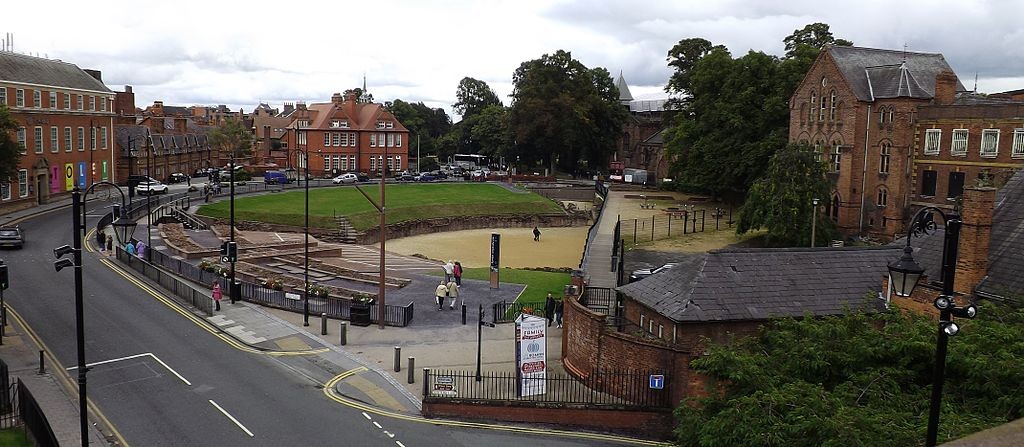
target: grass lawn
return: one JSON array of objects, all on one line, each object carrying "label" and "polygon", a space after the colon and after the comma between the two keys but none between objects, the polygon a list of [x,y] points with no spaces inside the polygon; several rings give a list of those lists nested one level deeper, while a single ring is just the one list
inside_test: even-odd
[{"label": "grass lawn", "polygon": [[[387,220],[388,224],[436,217],[514,214],[535,214],[558,213],[562,211],[557,203],[534,193],[514,193],[494,184],[393,184],[386,187]],[[309,189],[310,226],[321,228],[334,228],[334,215],[345,215],[357,230],[364,230],[379,224],[379,214],[355,188],[338,186]],[[235,219],[259,221],[296,226],[304,225],[304,191],[287,192],[235,198]],[[202,206],[197,213],[207,216],[225,218],[229,217],[229,201],[223,200],[217,203]],[[361,187],[375,201],[379,200],[379,185],[367,185]]]},{"label": "grass lawn", "polygon": [[0,446],[11,447],[31,447],[32,445],[26,437],[24,432],[19,428],[11,428],[9,429],[0,430]]},{"label": "grass lawn", "polygon": [[[561,297],[564,290],[564,286],[570,283],[570,275],[566,273],[545,272],[541,271],[502,268],[499,272],[499,279],[501,283],[526,284],[527,288],[519,298],[518,302],[525,303],[539,303],[543,306],[547,293],[551,293],[556,298]],[[463,274],[463,279],[490,280],[490,268],[465,268]],[[444,274],[432,271],[430,275],[441,276]]]}]

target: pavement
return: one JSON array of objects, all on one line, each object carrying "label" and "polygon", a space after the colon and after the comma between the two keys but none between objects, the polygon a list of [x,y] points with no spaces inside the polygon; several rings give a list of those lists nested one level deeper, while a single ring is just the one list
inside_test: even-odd
[{"label": "pavement", "polygon": [[614,243],[614,229],[620,213],[620,207],[624,200],[625,191],[610,190],[603,204],[600,217],[595,227],[591,243],[587,250],[583,263],[582,268],[586,273],[587,286],[595,287],[612,288],[617,287],[617,273],[613,268],[611,256]]},{"label": "pavement", "polygon": [[[303,315],[242,302],[222,301],[222,309],[204,320],[209,327],[254,350],[285,358],[290,355],[317,356],[317,360],[334,365],[334,369],[344,371],[333,384],[337,394],[375,407],[400,413],[419,414],[421,406],[423,368],[472,370],[476,367],[477,347],[477,310],[481,304],[489,315],[491,303],[502,300],[513,301],[522,290],[522,286],[506,284],[495,290],[485,281],[464,280],[461,295],[468,308],[467,322],[463,326],[461,308],[436,310],[433,293],[437,278],[418,272],[424,266],[416,265],[402,275],[414,281],[402,289],[388,291],[387,302],[415,302],[416,308],[412,326],[402,328],[355,327],[333,319],[326,323],[327,334],[322,334],[320,316],[309,316],[309,326],[303,326]],[[17,318],[13,318],[0,348],[0,356],[8,365],[12,375],[22,379],[32,391],[63,445],[79,445],[77,395],[71,375],[54,374],[55,360],[48,355],[46,373],[39,374],[39,352],[44,349],[30,331],[20,326]],[[503,324],[493,328],[483,327],[479,344],[482,370],[514,370],[514,324]],[[71,198],[0,216],[0,223],[15,222],[69,206]],[[548,348],[552,358],[561,358],[561,329],[550,326]],[[605,203],[606,210],[599,229],[603,234],[608,220],[614,228],[614,196]],[[107,445],[104,434],[92,423],[90,444]],[[355,252],[364,256],[369,269],[376,268],[371,256],[365,256],[373,247],[363,247]],[[339,336],[343,326],[347,328],[347,343],[343,345]],[[400,371],[395,371],[396,348],[400,349]],[[409,375],[409,356],[415,359],[413,374]],[[163,249],[163,244],[154,241],[155,249]],[[554,369],[560,368],[560,362],[552,362]],[[594,256],[591,262],[608,256]]]}]

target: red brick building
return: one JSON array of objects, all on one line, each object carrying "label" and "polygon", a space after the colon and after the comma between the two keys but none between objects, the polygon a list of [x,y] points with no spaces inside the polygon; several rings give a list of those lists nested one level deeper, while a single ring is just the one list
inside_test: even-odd
[{"label": "red brick building", "polygon": [[[309,164],[311,175],[333,175],[343,172],[355,172],[380,173],[386,163],[389,172],[399,172],[408,168],[408,131],[391,113],[384,109],[382,104],[368,103],[357,103],[355,93],[346,91],[346,95],[335,92],[330,103],[317,103],[304,106],[299,103],[290,115],[293,119],[285,137],[288,148],[309,152]],[[294,153],[288,158],[294,160],[290,166],[304,168],[302,157]]]},{"label": "red brick building", "polygon": [[125,183],[129,175],[148,175],[163,182],[173,173],[193,174],[197,169],[218,166],[218,152],[209,146],[206,134],[210,127],[198,125],[186,107],[164,107],[161,101],[155,101],[146,113],[140,114],[134,103],[134,94],[131,86],[125,86],[125,91],[116,93],[116,116],[115,141],[118,160],[117,173],[121,183]]},{"label": "red brick building", "polygon": [[[950,90],[939,94],[951,94],[965,90],[941,54],[934,54],[852,47],[829,47],[822,51],[790,98],[790,141],[811,143],[829,165],[834,186],[832,196],[825,199],[825,212],[835,220],[843,235],[869,235],[890,239],[902,230],[910,195],[911,159],[917,110],[932,103],[938,89]],[[940,73],[945,78],[941,87],[935,84]]]},{"label": "red brick building", "polygon": [[0,214],[45,203],[69,193],[75,186],[86,187],[96,181],[115,179],[112,140],[114,93],[103,84],[100,71],[82,69],[70,63],[8,52],[0,52],[0,104],[6,106],[19,126],[14,138],[24,148],[16,177],[0,182]]},{"label": "red brick building", "polygon": [[648,171],[648,183],[658,182],[667,177],[671,162],[665,154],[662,133],[666,126],[664,108],[666,100],[634,100],[621,72],[616,85],[620,93],[620,103],[630,111],[612,158],[611,162],[621,162],[624,167],[644,170]]}]

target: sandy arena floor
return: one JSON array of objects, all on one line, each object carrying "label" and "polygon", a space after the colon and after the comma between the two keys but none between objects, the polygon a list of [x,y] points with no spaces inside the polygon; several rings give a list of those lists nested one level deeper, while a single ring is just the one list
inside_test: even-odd
[{"label": "sandy arena floor", "polygon": [[527,267],[578,267],[585,243],[588,227],[578,227],[540,228],[542,234],[540,242],[533,241],[532,228],[510,228],[469,230],[422,235],[391,240],[387,241],[386,247],[388,251],[406,255],[421,254],[433,259],[443,260],[458,259],[465,267],[485,267],[489,266],[490,248],[490,236],[492,232],[501,234],[501,246],[500,259],[502,267],[518,268]]}]

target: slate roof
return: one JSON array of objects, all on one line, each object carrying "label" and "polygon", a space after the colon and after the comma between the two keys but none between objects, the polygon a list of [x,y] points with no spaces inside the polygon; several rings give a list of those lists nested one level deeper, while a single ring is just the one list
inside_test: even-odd
[{"label": "slate roof", "polygon": [[886,305],[882,299],[865,298],[868,293],[875,297],[881,290],[883,279],[887,273],[887,264],[900,256],[900,246],[879,247],[752,249],[742,249],[713,251],[702,256],[700,261],[689,266],[679,266],[637,282],[619,287],[619,291],[676,322],[694,322],[764,320],[769,318],[840,314],[852,309],[882,311]]},{"label": "slate roof", "polygon": [[29,56],[11,52],[0,51],[0,80],[13,82],[37,84],[46,86],[70,88],[109,93],[114,93],[100,81],[94,78],[76,65],[61,61]]},{"label": "slate roof", "polygon": [[[860,101],[871,101],[882,98],[907,97],[929,99],[934,96],[935,76],[944,70],[952,70],[941,54],[906,52],[902,51],[846,46],[830,46],[827,51]],[[967,91],[959,80],[957,80],[957,91]]]},{"label": "slate roof", "polygon": [[662,129],[657,132],[648,138],[643,141],[642,144],[653,145],[663,145],[664,141],[663,137],[663,133],[665,129]]}]

